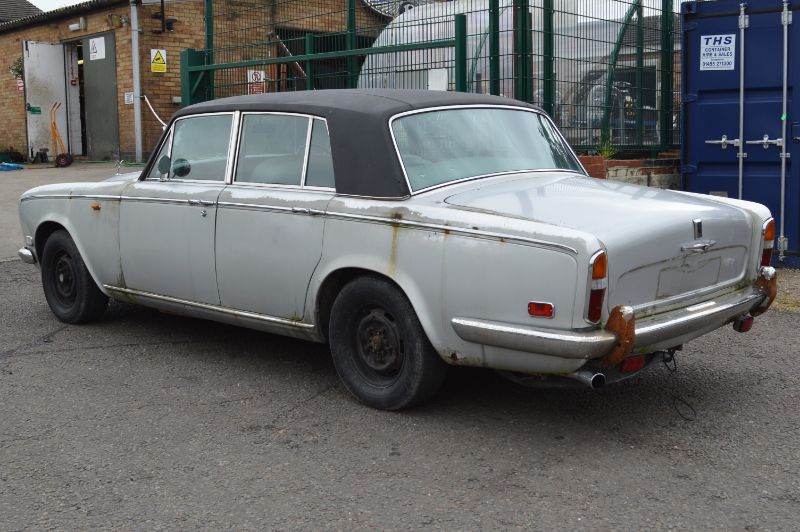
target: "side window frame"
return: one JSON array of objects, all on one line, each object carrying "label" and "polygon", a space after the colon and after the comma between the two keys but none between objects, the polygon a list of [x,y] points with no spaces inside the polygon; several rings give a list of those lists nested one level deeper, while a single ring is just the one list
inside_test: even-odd
[{"label": "side window frame", "polygon": [[[327,119],[317,116],[301,113],[270,111],[247,111],[238,113],[237,128],[237,138],[235,143],[231,167],[227,184],[248,187],[265,187],[279,189],[287,189],[329,192],[337,192],[335,187],[327,187],[307,186],[306,183],[310,154],[313,126],[316,120],[322,121],[329,135]],[[301,179],[299,186],[292,184],[260,183],[235,180],[236,172],[239,166],[240,148],[244,134],[243,122],[247,116],[283,116],[300,117],[308,119]]]},{"label": "side window frame", "polygon": [[[163,142],[158,145],[156,153],[158,154],[164,147],[166,143],[169,143],[167,154],[171,159],[174,146],[175,130],[176,125],[182,121],[201,117],[229,115],[231,117],[231,121],[226,159],[225,172],[220,180],[185,179],[178,177],[157,178],[151,177],[144,177],[140,180],[147,181],[193,183],[214,184],[226,185],[230,182],[233,165],[233,159],[236,140],[238,136],[239,120],[240,111],[222,111],[224,112],[201,113],[184,116],[175,119],[170,126]],[[143,176],[149,175],[158,165],[158,160],[154,160],[150,166],[146,168],[146,172],[143,172]]]}]

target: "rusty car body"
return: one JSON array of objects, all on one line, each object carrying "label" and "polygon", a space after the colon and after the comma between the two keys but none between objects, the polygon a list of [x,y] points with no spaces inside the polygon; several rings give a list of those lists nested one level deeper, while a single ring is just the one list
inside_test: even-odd
[{"label": "rusty car body", "polygon": [[729,323],[744,331],[775,297],[775,271],[770,265],[774,223],[764,205],[591,179],[548,117],[536,107],[506,98],[443,92],[384,90],[333,90],[227,98],[190,106],[175,114],[141,176],[119,176],[102,182],[44,186],[25,192],[19,203],[25,245],[19,257],[40,266],[46,299],[60,320],[75,323],[99,318],[108,298],[330,344],[335,366],[347,389],[362,401],[377,408],[402,409],[427,400],[438,390],[449,364],[493,368],[511,375],[534,375],[548,382],[575,382],[594,387],[629,377],[690,340]]}]

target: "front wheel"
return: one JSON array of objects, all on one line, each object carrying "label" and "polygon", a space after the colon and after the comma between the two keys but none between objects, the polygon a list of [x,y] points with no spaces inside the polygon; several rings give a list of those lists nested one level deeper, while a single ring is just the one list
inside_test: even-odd
[{"label": "front wheel", "polygon": [[332,307],[329,329],[330,346],[336,370],[348,391],[365,404],[382,410],[399,410],[420,404],[431,398],[440,387],[446,374],[447,366],[430,344],[410,303],[402,292],[387,280],[374,277],[361,277],[347,284],[338,295]]},{"label": "front wheel", "polygon": [[108,298],[100,291],[82,259],[73,240],[65,230],[58,230],[51,234],[44,245],[41,262],[41,274],[45,296],[49,306],[58,319],[67,323],[80,323],[97,320],[107,308]]}]

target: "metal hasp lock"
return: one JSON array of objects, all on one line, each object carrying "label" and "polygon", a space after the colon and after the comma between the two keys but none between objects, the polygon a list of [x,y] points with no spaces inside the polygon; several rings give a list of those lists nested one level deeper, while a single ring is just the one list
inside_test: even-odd
[{"label": "metal hasp lock", "polygon": [[768,134],[764,134],[762,139],[758,140],[746,141],[746,144],[761,144],[764,149],[768,149],[770,145],[774,145],[778,147],[783,147],[783,138],[774,139],[770,139]]},{"label": "metal hasp lock", "polygon": [[722,149],[726,149],[730,146],[739,147],[740,145],[740,139],[728,139],[727,135],[723,134],[720,140],[706,140],[705,142],[706,144],[719,145]]}]

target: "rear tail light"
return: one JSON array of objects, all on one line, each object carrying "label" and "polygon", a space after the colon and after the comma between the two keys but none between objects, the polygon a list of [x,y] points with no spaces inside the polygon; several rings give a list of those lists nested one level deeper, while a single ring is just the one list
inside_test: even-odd
[{"label": "rear tail light", "polygon": [[765,222],[762,228],[762,245],[761,266],[770,266],[771,263],[775,236],[775,220],[771,218]]},{"label": "rear tail light", "polygon": [[646,361],[644,355],[635,355],[624,359],[620,366],[620,373],[631,373],[636,372],[640,370],[644,367]]},{"label": "rear tail light", "polygon": [[593,324],[599,322],[601,318],[606,290],[608,285],[607,278],[607,270],[608,266],[606,253],[601,250],[594,254],[591,258],[589,264],[590,281],[586,320]]}]

